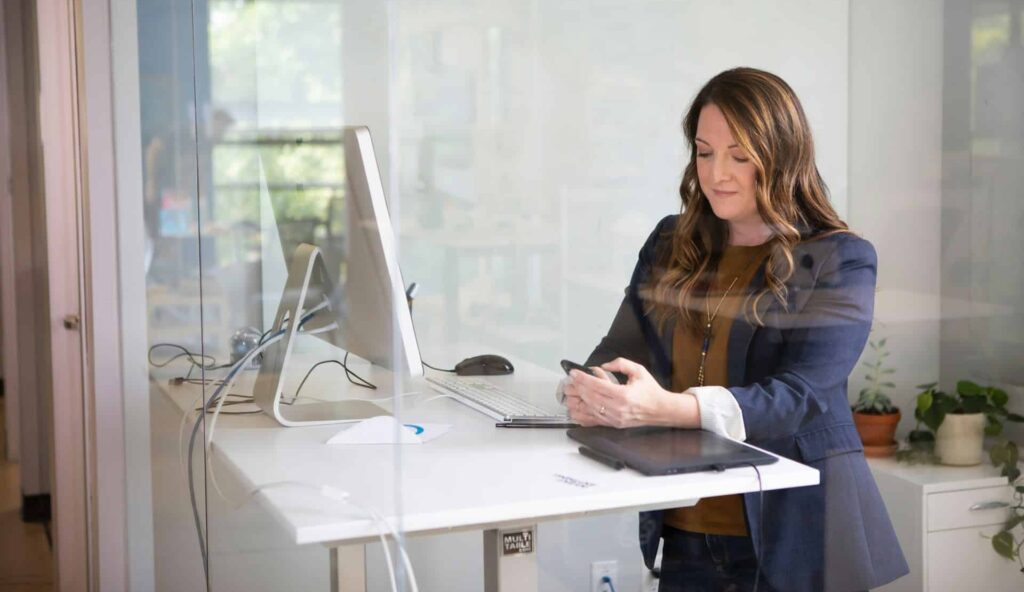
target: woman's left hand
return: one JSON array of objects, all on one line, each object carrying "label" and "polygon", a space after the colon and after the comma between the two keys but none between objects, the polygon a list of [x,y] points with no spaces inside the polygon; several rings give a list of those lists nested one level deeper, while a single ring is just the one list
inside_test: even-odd
[{"label": "woman's left hand", "polygon": [[[572,394],[569,410],[571,418],[584,426],[595,425],[604,425],[621,428],[649,425],[678,425],[679,418],[675,417],[673,401],[681,396],[669,392],[661,386],[644,366],[620,357],[601,366],[602,370],[624,374],[629,378],[627,384],[620,385],[599,377],[594,377],[575,370],[570,373],[571,385],[567,385],[566,392]],[[686,424],[678,427],[694,427]]]}]

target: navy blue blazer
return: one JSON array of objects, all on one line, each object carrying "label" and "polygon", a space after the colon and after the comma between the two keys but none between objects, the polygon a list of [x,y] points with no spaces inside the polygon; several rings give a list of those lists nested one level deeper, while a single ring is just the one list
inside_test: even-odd
[{"label": "navy blue blazer", "polygon": [[[773,588],[784,591],[861,590],[878,587],[909,572],[884,505],[865,460],[847,398],[847,380],[863,350],[871,326],[878,259],[871,243],[847,232],[802,242],[793,249],[795,272],[788,282],[788,311],[769,293],[761,327],[738,314],[729,334],[727,370],[731,391],[742,412],[748,443],[820,470],[821,480],[817,486],[763,492],[764,509],[757,493],[743,495],[749,529],[764,576]],[[662,385],[670,389],[672,373],[672,328],[659,332],[645,311],[640,289],[649,282],[660,248],[667,248],[678,216],[668,216],[660,222],[643,246],[623,302],[607,334],[587,360],[588,365],[600,364],[621,356],[645,365]],[[646,564],[652,568],[662,528],[663,510],[640,514],[640,543]],[[763,266],[747,289],[754,293],[764,285]],[[763,533],[757,520],[763,509]]]}]

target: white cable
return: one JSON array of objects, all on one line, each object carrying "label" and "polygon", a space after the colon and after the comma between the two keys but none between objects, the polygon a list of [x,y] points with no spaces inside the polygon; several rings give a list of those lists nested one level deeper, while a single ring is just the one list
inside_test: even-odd
[{"label": "white cable", "polygon": [[460,398],[454,395],[444,394],[439,394],[432,397],[416,403],[418,404],[425,404],[433,401],[439,399],[447,398],[455,400],[460,402]]},{"label": "white cable", "polygon": [[199,394],[193,401],[183,412],[181,421],[179,425],[178,451],[179,461],[179,467],[182,473],[183,480],[187,482],[187,476],[185,462],[185,457],[186,451],[184,445],[184,429],[187,424],[187,419],[191,416],[193,408],[202,401],[203,393],[201,390]]},{"label": "white cable", "polygon": [[[244,366],[248,361],[261,353],[268,347],[282,338],[285,330],[280,330],[257,347],[251,350],[235,364]],[[217,421],[223,405],[227,398],[226,396],[219,396],[216,408],[211,418],[207,436],[206,449],[208,455],[213,438]],[[310,331],[302,331],[300,326],[299,335],[314,335],[332,330],[338,325],[335,322],[330,325]],[[322,303],[305,315],[307,319],[326,304]],[[217,392],[228,384],[226,380],[215,392],[213,396],[217,396]],[[232,366],[232,371],[229,371],[229,377],[235,369]]]},{"label": "white cable", "polygon": [[397,582],[394,565],[394,561],[385,537],[385,530],[390,534],[398,549],[404,566],[408,574],[412,592],[418,592],[418,585],[410,558],[396,531],[386,519],[371,507],[362,505],[352,501],[348,493],[330,485],[318,485],[297,481],[277,481],[258,486],[250,491],[242,502],[236,505],[235,509],[239,508],[258,493],[269,488],[285,486],[295,486],[314,490],[324,497],[332,500],[350,505],[369,514],[377,526],[383,525],[385,529],[379,529],[377,535],[381,543],[387,565],[392,591],[397,592]]},{"label": "white cable", "polygon": [[[205,413],[210,403],[217,399],[217,406],[211,419],[210,432],[205,449],[209,457],[216,420],[227,396],[220,396],[221,391],[233,384],[234,375],[254,357],[283,336],[286,330],[280,330],[265,342],[249,352],[231,367],[225,377],[208,400],[203,404],[201,413]],[[388,522],[373,509],[360,506],[348,500],[349,503],[368,512],[377,524],[383,524],[391,534],[401,554],[403,563],[409,576],[413,592],[418,592],[418,586],[410,559],[397,534]],[[394,563],[382,531],[379,535],[387,562],[393,591],[397,592],[397,584],[394,571]],[[334,329],[337,325],[332,325],[307,332],[301,332],[301,326],[318,310],[326,306],[327,302],[325,301],[305,314],[300,322],[300,334],[315,334]],[[347,500],[347,493],[325,485],[316,488],[322,495],[340,501]],[[219,495],[227,504],[232,505],[217,483],[212,466],[208,465],[212,484]],[[256,488],[250,492],[249,497],[262,489],[273,486],[288,484],[294,484],[309,487],[313,486],[299,482],[277,482]],[[190,413],[194,403],[184,411],[183,421]],[[398,396],[406,396],[420,393],[410,392]],[[188,469],[191,473],[191,457]],[[206,565],[206,558],[204,553],[204,570]],[[202,392],[198,398],[202,399]]]},{"label": "white cable", "polygon": [[264,350],[282,337],[282,332],[277,333],[261,345],[251,350],[237,362],[222,385],[214,392],[213,397],[217,397],[217,406],[211,418],[208,428],[208,436],[205,448],[206,455],[211,461],[207,463],[207,471],[210,476],[210,480],[217,494],[226,502],[229,501],[217,482],[213,468],[211,450],[216,422],[224,403],[228,397],[220,394],[220,389],[228,385],[233,372],[237,372],[236,367],[244,367],[252,359],[259,355]]},{"label": "white cable", "polygon": [[[279,332],[257,347],[252,349],[234,365],[244,367],[251,359],[263,352],[266,348],[280,340],[282,336]],[[206,451],[209,455],[217,420],[224,403],[228,397],[219,395],[216,408],[211,418],[206,445]],[[233,373],[238,371],[233,366],[231,371],[229,371],[229,377],[214,393],[213,397],[218,397],[220,390],[228,384]]]}]

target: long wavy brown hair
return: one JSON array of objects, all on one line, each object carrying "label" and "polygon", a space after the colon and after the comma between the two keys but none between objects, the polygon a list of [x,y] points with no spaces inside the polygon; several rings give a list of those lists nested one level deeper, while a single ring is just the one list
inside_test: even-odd
[{"label": "long wavy brown hair", "polygon": [[764,273],[764,287],[753,297],[753,305],[744,308],[762,326],[762,299],[770,294],[785,307],[787,296],[786,282],[794,272],[793,247],[802,242],[849,229],[830,205],[828,191],[815,163],[813,138],[802,106],[790,86],[777,75],[753,68],[735,68],[716,75],[699,92],[685,115],[682,127],[690,147],[690,157],[680,185],[681,214],[671,238],[660,252],[652,279],[647,306],[659,326],[677,317],[687,326],[695,328],[701,323],[694,296],[706,293],[729,239],[729,224],[715,216],[698,180],[696,137],[699,116],[705,105],[714,104],[721,110],[737,143],[744,149],[757,169],[755,196],[759,215],[772,231]]}]

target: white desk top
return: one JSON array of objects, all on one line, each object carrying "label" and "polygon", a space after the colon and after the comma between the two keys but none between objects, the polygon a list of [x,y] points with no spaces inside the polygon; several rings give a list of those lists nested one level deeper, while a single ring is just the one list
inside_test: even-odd
[{"label": "white desk top", "polygon": [[869,467],[874,471],[888,474],[901,479],[920,487],[925,493],[932,493],[989,487],[1007,486],[1007,478],[1000,475],[1000,470],[990,465],[986,454],[982,464],[968,467],[930,464],[919,464],[913,465],[899,462],[892,458],[868,458]]},{"label": "white desk top", "polygon": [[[703,497],[757,491],[758,480],[752,468],[651,478],[628,469],[617,471],[582,456],[562,429],[495,429],[493,420],[446,397],[431,400],[437,393],[419,383],[420,394],[403,397],[399,414],[401,422],[450,423],[452,431],[431,442],[415,445],[326,445],[326,441],[345,426],[334,425],[300,428],[282,428],[265,415],[220,416],[214,438],[215,462],[218,484],[234,483],[235,497],[264,483],[293,481],[345,490],[356,504],[370,506],[407,534],[496,527],[626,509],[653,509],[691,505]],[[312,488],[281,486],[260,491],[259,498],[293,536],[295,544],[361,542],[376,536],[378,529],[362,509],[327,498]],[[323,366],[308,381],[303,394],[329,399],[347,396],[386,399],[383,388],[374,392],[349,387],[339,366]],[[535,402],[553,401],[554,387],[561,375],[518,362],[515,376],[489,378],[500,384],[525,388]],[[765,490],[818,484],[818,471],[781,457],[779,462],[761,468]],[[169,386],[161,380],[163,392],[183,410],[199,394],[198,386]],[[232,392],[248,392],[255,373],[249,372]],[[309,367],[305,365],[285,382],[294,386]],[[381,386],[387,379],[376,374],[369,379]],[[351,364],[363,377],[366,363]]]}]

